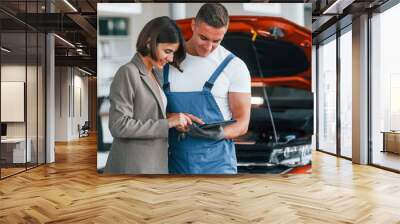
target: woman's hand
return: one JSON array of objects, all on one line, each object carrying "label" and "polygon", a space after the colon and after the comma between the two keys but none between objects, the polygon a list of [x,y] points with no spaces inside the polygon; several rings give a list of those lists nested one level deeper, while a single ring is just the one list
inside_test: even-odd
[{"label": "woman's hand", "polygon": [[185,127],[189,124],[188,123],[186,116],[182,113],[170,113],[166,115],[168,119],[169,128],[178,127]]},{"label": "woman's hand", "polygon": [[187,132],[189,129],[188,125],[189,126],[193,124],[193,122],[195,122],[199,124],[204,124],[204,122],[199,118],[191,114],[185,113],[168,113],[167,115],[169,123],[169,126],[170,128],[175,127],[178,131],[183,132]]}]

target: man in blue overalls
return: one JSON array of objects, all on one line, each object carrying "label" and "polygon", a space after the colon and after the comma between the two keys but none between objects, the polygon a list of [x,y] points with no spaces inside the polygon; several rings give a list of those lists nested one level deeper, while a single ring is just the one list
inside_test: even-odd
[{"label": "man in blue overalls", "polygon": [[237,174],[237,165],[235,148],[232,139],[247,133],[250,115],[251,99],[251,84],[249,72],[244,62],[220,45],[229,25],[229,18],[227,10],[221,3],[207,3],[202,6],[192,23],[193,36],[186,43],[187,55],[181,66],[183,73],[170,66],[164,67],[164,90],[168,99],[167,112],[172,113],[186,113],[195,115],[206,123],[235,119],[236,123],[209,131],[195,135],[191,134],[193,129],[188,130],[182,129],[169,131],[169,172],[173,174]]}]

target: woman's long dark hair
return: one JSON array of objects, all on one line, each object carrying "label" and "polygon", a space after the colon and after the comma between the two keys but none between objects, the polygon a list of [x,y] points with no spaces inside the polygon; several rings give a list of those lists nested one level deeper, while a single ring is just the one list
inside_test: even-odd
[{"label": "woman's long dark hair", "polygon": [[173,62],[169,63],[181,71],[180,67],[180,63],[185,59],[186,53],[183,36],[180,30],[176,24],[173,20],[166,16],[162,16],[153,19],[147,23],[141,31],[138,38],[136,45],[137,52],[138,52],[143,56],[150,56],[153,60],[157,61],[158,60],[156,52],[157,46],[160,43],[179,43],[179,46],[177,50],[174,54]]}]

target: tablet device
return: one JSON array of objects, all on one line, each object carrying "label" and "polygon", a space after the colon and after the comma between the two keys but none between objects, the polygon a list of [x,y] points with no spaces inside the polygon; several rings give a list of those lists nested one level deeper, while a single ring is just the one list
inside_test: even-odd
[{"label": "tablet device", "polygon": [[236,120],[228,120],[224,121],[220,121],[216,122],[208,123],[201,125],[197,126],[203,129],[214,128],[220,126],[224,126],[232,124],[236,122]]}]

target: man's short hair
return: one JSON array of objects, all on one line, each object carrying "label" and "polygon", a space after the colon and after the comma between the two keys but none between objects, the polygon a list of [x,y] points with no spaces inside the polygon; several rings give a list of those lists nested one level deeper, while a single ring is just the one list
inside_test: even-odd
[{"label": "man's short hair", "polygon": [[196,22],[202,21],[211,26],[216,28],[227,27],[229,23],[229,17],[227,9],[221,4],[219,3],[206,3],[200,8],[196,16]]}]

